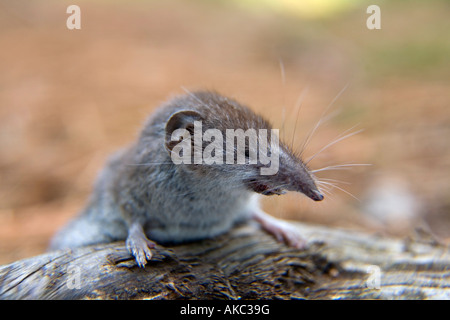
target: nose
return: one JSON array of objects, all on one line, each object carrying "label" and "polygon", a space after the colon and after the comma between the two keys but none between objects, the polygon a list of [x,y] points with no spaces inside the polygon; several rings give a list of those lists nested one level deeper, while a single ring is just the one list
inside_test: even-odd
[{"label": "nose", "polygon": [[325,198],[324,197],[318,190],[312,190],[310,196],[311,199],[315,201],[321,201]]}]

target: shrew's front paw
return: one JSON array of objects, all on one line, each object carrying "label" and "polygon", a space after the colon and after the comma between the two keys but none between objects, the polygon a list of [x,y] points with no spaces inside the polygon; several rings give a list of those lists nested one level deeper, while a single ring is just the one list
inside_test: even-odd
[{"label": "shrew's front paw", "polygon": [[126,241],[126,246],[129,252],[134,256],[139,267],[145,267],[146,263],[152,258],[151,248],[155,248],[155,243],[147,238],[141,228],[136,229],[131,227],[128,237]]},{"label": "shrew's front paw", "polygon": [[152,254],[150,249],[155,247],[155,243],[145,237],[135,237],[129,236],[126,241],[126,245],[128,250],[134,256],[139,267],[145,267],[147,261],[151,260]]}]

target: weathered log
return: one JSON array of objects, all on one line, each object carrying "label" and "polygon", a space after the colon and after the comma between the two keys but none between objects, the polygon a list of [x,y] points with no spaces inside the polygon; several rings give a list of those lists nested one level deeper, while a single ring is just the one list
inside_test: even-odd
[{"label": "weathered log", "polygon": [[166,247],[159,246],[153,250],[154,256],[145,268],[139,268],[126,249],[123,242],[48,253],[0,267],[0,299],[294,299],[298,298],[315,299],[450,299],[450,252],[448,247],[442,244],[383,238],[359,233],[295,223],[300,232],[311,241],[306,250],[296,250],[279,243],[270,236],[253,225],[240,226],[220,237],[193,243]]}]

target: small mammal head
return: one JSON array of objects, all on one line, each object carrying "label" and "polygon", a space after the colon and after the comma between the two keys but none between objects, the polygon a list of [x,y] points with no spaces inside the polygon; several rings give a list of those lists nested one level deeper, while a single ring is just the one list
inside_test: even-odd
[{"label": "small mammal head", "polygon": [[179,166],[181,170],[187,170],[193,174],[214,179],[219,183],[227,184],[231,188],[244,188],[265,195],[283,194],[287,191],[301,192],[313,200],[320,201],[324,198],[321,192],[317,188],[314,177],[302,160],[285,144],[278,139],[278,130],[273,129],[269,122],[246,107],[233,100],[212,92],[195,92],[179,97],[170,103],[171,111],[165,124],[165,147],[173,162]]}]

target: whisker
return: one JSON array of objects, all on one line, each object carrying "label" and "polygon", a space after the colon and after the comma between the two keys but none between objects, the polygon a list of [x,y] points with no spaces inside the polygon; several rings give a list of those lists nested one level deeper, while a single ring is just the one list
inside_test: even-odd
[{"label": "whisker", "polygon": [[[318,188],[321,189],[325,190],[329,192],[331,191],[331,188],[329,186],[322,184],[321,185],[318,181],[317,185],[318,183]],[[320,189],[319,191],[321,191]]]},{"label": "whisker", "polygon": [[298,120],[301,107],[302,104],[305,96],[309,89],[307,86],[305,89],[303,89],[298,98],[295,106],[296,110],[296,118],[293,131],[291,146],[291,148],[292,150],[294,146],[295,134]]},{"label": "whisker", "polygon": [[344,170],[352,167],[359,166],[370,166],[373,164],[364,164],[357,163],[355,164],[345,164],[329,166],[325,167],[310,171],[310,172],[314,173],[331,170]]},{"label": "whisker", "polygon": [[139,163],[129,163],[125,165],[132,166],[141,166],[158,165],[165,165],[174,164],[173,162],[169,161],[167,162],[155,162]]},{"label": "whisker", "polygon": [[320,192],[327,196],[327,198],[334,200],[335,198],[332,192],[332,187],[323,184],[319,184],[318,182],[317,186],[319,191]]},{"label": "whisker", "polygon": [[[285,98],[285,94],[283,94],[282,101],[282,125],[281,129],[283,133],[283,141],[285,137],[285,130],[286,110]],[[280,57],[279,62],[280,69],[281,75],[281,79],[283,91],[285,91],[285,83],[286,81],[284,64],[282,59]]]},{"label": "whisker", "polygon": [[334,197],[330,189],[326,188],[325,189],[322,185],[320,188],[319,186],[319,191],[324,194],[326,195],[326,197],[331,199],[334,200]]},{"label": "whisker", "polygon": [[351,193],[348,191],[332,183],[322,181],[320,182],[319,180],[318,184],[325,184],[331,186],[340,190],[349,195],[358,201],[361,202],[361,200],[359,199]]},{"label": "whisker", "polygon": [[320,118],[319,119],[319,120],[308,135],[302,146],[301,151],[302,152],[303,152],[309,143],[311,141],[312,137],[317,130],[326,120],[324,122],[324,117],[326,113],[337,100],[343,93],[347,88],[350,84],[348,82],[344,87],[335,97],[326,108],[322,113]]},{"label": "whisker", "polygon": [[306,165],[311,161],[318,155],[330,147],[339,142],[357,134],[365,130],[361,129],[360,130],[350,133],[346,135],[343,136],[341,135],[345,133],[342,133],[333,141],[326,145],[317,152],[312,156],[305,162]]},{"label": "whisker", "polygon": [[321,178],[316,181],[327,181],[332,182],[345,184],[350,185],[352,184],[349,182],[344,181],[335,179],[323,178]]},{"label": "whisker", "polygon": [[279,61],[281,76],[282,83],[284,86],[286,78],[285,75],[285,70],[284,63],[282,58],[279,58]]}]

